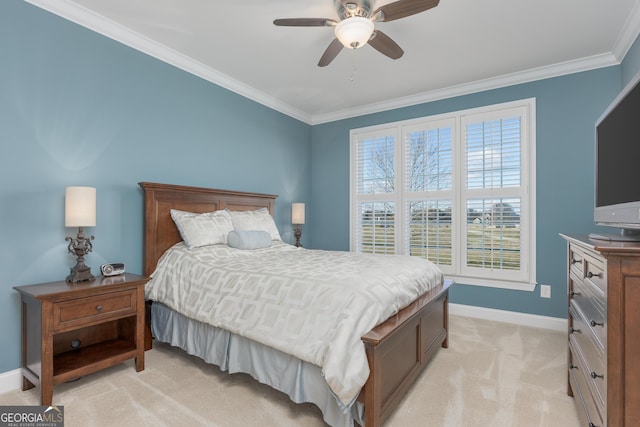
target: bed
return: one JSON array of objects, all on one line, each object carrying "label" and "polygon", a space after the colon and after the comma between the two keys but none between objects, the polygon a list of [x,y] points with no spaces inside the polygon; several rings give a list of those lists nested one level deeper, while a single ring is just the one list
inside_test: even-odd
[{"label": "bed", "polygon": [[[213,327],[158,303],[147,301],[147,327],[145,333],[145,348],[150,349],[154,337],[180,347],[230,372],[247,372],[258,380],[286,393],[296,402],[309,401],[320,407],[326,422],[335,426],[352,425],[353,421],[371,427],[381,426],[398,404],[439,348],[448,346],[448,291],[453,282],[441,280],[406,306],[361,336],[364,345],[369,374],[357,397],[357,402],[346,412],[345,407],[331,398],[332,391],[317,384],[324,381],[323,372],[313,364],[231,332]],[[140,185],[144,192],[144,269],[146,275],[152,275],[164,253],[182,240],[170,214],[171,209],[199,213],[228,209],[232,211],[249,211],[266,208],[272,215],[276,196],[272,195],[143,182]],[[274,378],[272,372],[280,372],[282,367],[292,368],[296,372],[290,375],[283,369],[282,378]],[[214,341],[224,341],[223,350],[208,350]],[[251,357],[263,354],[265,360],[252,360]],[[181,331],[199,331],[188,337]],[[277,364],[276,370],[269,363]],[[210,355],[217,352],[226,355]]]}]

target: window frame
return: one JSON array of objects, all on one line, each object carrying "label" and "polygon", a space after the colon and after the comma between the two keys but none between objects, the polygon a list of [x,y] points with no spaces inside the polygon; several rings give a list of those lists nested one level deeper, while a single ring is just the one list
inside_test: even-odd
[{"label": "window frame", "polygon": [[[395,254],[406,254],[410,248],[405,234],[410,221],[405,216],[408,202],[418,200],[442,200],[450,198],[452,206],[452,259],[451,266],[440,267],[447,277],[464,284],[508,289],[534,291],[536,283],[536,175],[536,98],[519,100],[395,122],[350,130],[350,251],[358,250],[358,220],[356,210],[358,204],[367,201],[392,201],[395,205]],[[464,124],[472,117],[507,117],[507,111],[520,111],[520,185],[516,191],[507,187],[477,191],[466,188],[465,171],[467,155]],[[520,221],[520,270],[515,273],[502,270],[497,272],[466,266],[466,232],[467,200],[474,193],[481,194],[483,198],[504,198],[507,193],[521,198]],[[440,123],[453,123],[452,134],[452,191],[427,191],[408,194],[405,187],[405,137],[411,130],[432,128]],[[357,149],[359,141],[382,136],[393,136],[395,144],[394,163],[394,193],[357,195]]]}]

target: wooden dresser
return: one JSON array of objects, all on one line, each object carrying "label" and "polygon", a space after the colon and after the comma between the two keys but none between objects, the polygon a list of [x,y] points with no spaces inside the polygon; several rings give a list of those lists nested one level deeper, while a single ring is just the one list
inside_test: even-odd
[{"label": "wooden dresser", "polygon": [[578,411],[584,426],[632,427],[640,424],[640,243],[616,242],[593,240],[583,236],[560,235],[568,242],[568,307],[569,313],[568,346],[568,394],[575,397]]}]

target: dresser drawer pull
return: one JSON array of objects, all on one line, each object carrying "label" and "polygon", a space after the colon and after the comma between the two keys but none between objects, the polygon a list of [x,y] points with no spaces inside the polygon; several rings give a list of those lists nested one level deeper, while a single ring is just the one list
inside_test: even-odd
[{"label": "dresser drawer pull", "polygon": [[578,296],[582,295],[580,293],[573,290],[571,290],[570,295],[570,297]]},{"label": "dresser drawer pull", "polygon": [[593,423],[594,422],[589,422],[589,423],[588,427],[599,427]]},{"label": "dresser drawer pull", "polygon": [[581,264],[582,264],[583,260],[581,259],[574,259],[576,258],[572,259],[571,263],[574,264],[578,263]]},{"label": "dresser drawer pull", "polygon": [[592,379],[601,378],[603,379],[604,377],[604,375],[599,375],[594,371],[593,370],[590,374],[590,375]]},{"label": "dresser drawer pull", "polygon": [[604,323],[602,322],[596,322],[595,320],[591,320],[590,323],[590,324],[592,327],[599,326],[603,327],[604,325]]},{"label": "dresser drawer pull", "polygon": [[99,312],[101,311],[103,307],[101,306],[103,305],[100,305],[96,306],[96,311]]},{"label": "dresser drawer pull", "polygon": [[574,365],[571,363],[568,364],[569,369],[578,369],[578,366],[576,365]]},{"label": "dresser drawer pull", "polygon": [[588,272],[587,275],[588,278],[599,277],[597,278],[602,278],[603,275],[602,272],[597,274],[595,274],[592,272]]},{"label": "dresser drawer pull", "polygon": [[577,333],[581,333],[581,330],[573,328],[574,327],[570,327],[569,332],[570,334]]}]

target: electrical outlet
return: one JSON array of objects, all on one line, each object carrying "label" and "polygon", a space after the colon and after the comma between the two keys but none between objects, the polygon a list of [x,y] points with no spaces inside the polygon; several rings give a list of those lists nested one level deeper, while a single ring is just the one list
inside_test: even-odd
[{"label": "electrical outlet", "polygon": [[549,285],[540,285],[540,296],[543,298],[550,298],[551,296],[551,286]]}]

